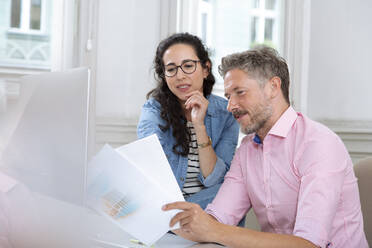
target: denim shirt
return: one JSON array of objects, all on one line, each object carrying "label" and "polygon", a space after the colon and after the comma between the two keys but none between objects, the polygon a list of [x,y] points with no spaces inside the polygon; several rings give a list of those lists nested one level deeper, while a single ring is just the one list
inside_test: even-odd
[{"label": "denim shirt", "polygon": [[[211,138],[213,148],[217,156],[217,160],[214,169],[211,174],[204,178],[200,172],[199,179],[206,188],[200,192],[196,193],[197,197],[193,197],[190,201],[197,202],[203,207],[213,199],[219,188],[227,171],[229,170],[231,161],[233,157],[238,140],[239,126],[232,114],[227,111],[227,101],[221,97],[212,94],[207,97],[209,103],[204,121],[208,136]],[[160,117],[161,107],[159,102],[152,98],[143,105],[137,129],[137,134],[138,138],[143,138],[155,133],[158,137],[180,188],[182,189],[186,178],[188,163],[188,157],[175,154],[172,149],[176,141],[172,134],[172,127],[164,132],[159,127],[159,125],[165,125],[165,121]]]}]

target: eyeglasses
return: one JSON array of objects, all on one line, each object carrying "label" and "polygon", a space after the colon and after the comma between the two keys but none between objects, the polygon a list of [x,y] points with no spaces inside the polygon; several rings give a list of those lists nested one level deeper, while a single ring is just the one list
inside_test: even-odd
[{"label": "eyeglasses", "polygon": [[197,63],[201,61],[199,60],[184,60],[181,65],[178,66],[174,65],[166,65],[164,68],[164,72],[165,76],[170,77],[172,77],[176,75],[178,71],[178,68],[182,68],[180,69],[186,74],[191,74],[196,71]]}]

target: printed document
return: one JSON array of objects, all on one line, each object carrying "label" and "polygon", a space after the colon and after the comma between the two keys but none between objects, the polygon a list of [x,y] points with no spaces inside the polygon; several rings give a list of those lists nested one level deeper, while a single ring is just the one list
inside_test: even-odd
[{"label": "printed document", "polygon": [[88,169],[87,194],[87,205],[92,208],[115,224],[119,226],[126,232],[147,245],[152,245],[166,233],[169,229],[169,223],[171,219],[180,210],[162,211],[161,208],[164,204],[176,201],[184,201],[184,199],[164,153],[156,135],[154,135],[115,149],[106,144],[102,149],[92,160],[89,164]]}]

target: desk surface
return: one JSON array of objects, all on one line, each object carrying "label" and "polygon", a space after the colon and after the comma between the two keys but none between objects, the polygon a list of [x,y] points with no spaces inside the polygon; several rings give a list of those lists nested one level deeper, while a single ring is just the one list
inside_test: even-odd
[{"label": "desk surface", "polygon": [[[165,234],[161,239],[154,244],[151,248],[219,248],[224,247],[218,244],[206,243],[197,243],[186,240],[176,235],[169,234]],[[118,243],[101,240],[96,240],[92,243],[94,248],[141,248],[148,247],[144,245],[134,244],[130,242],[130,237],[128,235],[127,240],[123,240]]]},{"label": "desk surface", "polygon": [[[148,246],[135,244],[130,241],[133,237],[125,232],[118,226],[115,225],[103,217],[93,213],[88,209],[76,206],[40,195],[36,198],[38,198],[40,205],[40,211],[43,213],[42,216],[48,219],[47,225],[48,231],[48,236],[54,237],[57,233],[59,237],[59,241],[70,239],[70,241],[79,241],[84,242],[84,245],[78,245],[74,242],[75,244],[71,246],[65,246],[63,247],[96,248],[144,248]],[[216,244],[202,244],[189,241],[182,238],[176,235],[166,233],[163,237],[154,244],[151,248],[195,248],[199,247],[206,248],[219,248],[224,247]],[[85,241],[88,236],[88,245],[86,245]]]},{"label": "desk surface", "polygon": [[164,248],[182,248],[187,247],[198,248],[196,247],[205,248],[220,248],[224,246],[222,246],[217,244],[207,243],[197,243],[186,240],[176,235],[170,234],[165,234],[155,245],[155,247]]}]

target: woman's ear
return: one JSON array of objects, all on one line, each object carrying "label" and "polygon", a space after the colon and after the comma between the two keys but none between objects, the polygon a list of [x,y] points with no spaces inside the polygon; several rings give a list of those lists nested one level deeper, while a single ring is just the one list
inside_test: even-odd
[{"label": "woman's ear", "polygon": [[203,67],[203,77],[204,79],[207,78],[211,71],[211,64],[208,60],[205,64],[205,67]]}]

